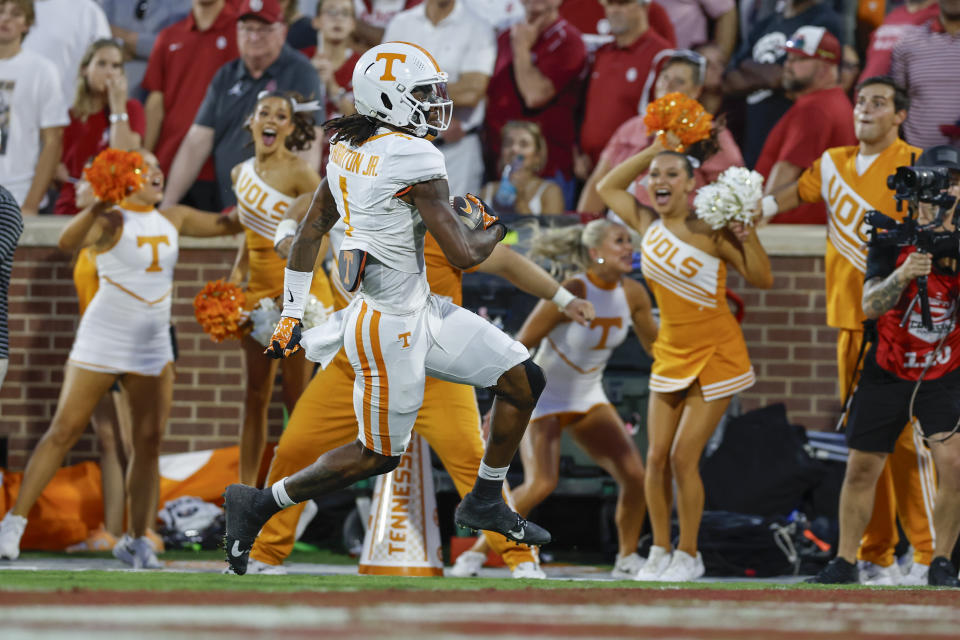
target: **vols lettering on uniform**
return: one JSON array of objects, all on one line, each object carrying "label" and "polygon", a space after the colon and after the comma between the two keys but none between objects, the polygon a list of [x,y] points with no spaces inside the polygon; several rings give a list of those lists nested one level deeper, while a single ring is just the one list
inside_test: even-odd
[{"label": "vols lettering on uniform", "polygon": [[822,197],[828,204],[828,236],[838,252],[842,255],[861,273],[865,272],[866,251],[864,245],[867,239],[867,231],[869,227],[864,218],[866,211],[874,208],[849,185],[839,171],[831,155],[826,151],[821,158]]},{"label": "vols lettering on uniform", "polygon": [[170,245],[169,238],[165,235],[159,236],[137,236],[136,239],[138,248],[146,244],[151,246],[152,254],[152,259],[151,264],[144,270],[147,272],[160,272],[162,269],[159,264],[159,244]]},{"label": "vols lettering on uniform", "polygon": [[270,241],[270,247],[278,223],[283,218],[292,198],[274,189],[255,173],[254,160],[251,158],[243,164],[234,189],[236,195],[240,222],[248,230]]},{"label": "vols lettering on uniform", "polygon": [[364,153],[350,148],[343,143],[337,143],[331,150],[330,156],[329,160],[344,170],[351,173],[371,177],[377,177],[377,168],[380,161],[380,156],[376,155],[372,155],[368,157]]},{"label": "vols lettering on uniform", "polygon": [[686,243],[680,241],[660,222],[650,227],[644,237],[642,249],[644,260],[644,272],[647,277],[670,289],[677,295],[700,306],[714,308],[718,306],[717,293],[719,260]]}]

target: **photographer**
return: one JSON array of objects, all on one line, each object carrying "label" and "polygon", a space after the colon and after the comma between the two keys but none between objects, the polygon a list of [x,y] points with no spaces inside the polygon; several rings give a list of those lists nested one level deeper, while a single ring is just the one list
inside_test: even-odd
[{"label": "photographer", "polygon": [[[885,233],[873,234],[867,261],[862,303],[865,316],[876,321],[877,336],[866,355],[858,389],[853,396],[847,431],[850,454],[840,498],[840,539],[837,557],[810,581],[829,584],[859,582],[855,561],[858,543],[871,515],[877,481],[905,421],[921,428],[938,472],[940,484],[934,506],[935,547],[927,578],[928,585],[960,587],[956,572],[949,559],[960,530],[960,436],[953,433],[960,422],[960,329],[957,325],[957,304],[960,293],[960,278],[957,273],[958,245],[954,214],[955,202],[932,204],[942,191],[938,185],[932,194],[919,189],[910,195],[911,217]],[[939,173],[950,195],[960,196],[960,150],[940,145],[923,152],[910,179],[923,173],[936,178]],[[901,198],[912,185],[901,179],[896,189]]]},{"label": "photographer", "polygon": [[[845,407],[860,375],[864,320],[861,299],[867,256],[865,244],[870,225],[863,220],[867,210],[877,210],[898,221],[906,214],[898,210],[893,190],[887,185],[887,176],[903,165],[911,165],[922,150],[909,145],[899,137],[899,128],[908,115],[909,98],[905,90],[888,77],[880,76],[865,79],[857,88],[853,120],[858,145],[829,148],[795,182],[782,187],[764,198],[764,216],[769,217],[804,203],[826,201],[828,231],[825,256],[826,324],[837,329],[837,367],[840,397]],[[925,585],[934,545],[932,503],[924,497],[936,494],[932,457],[912,428],[902,425],[901,434],[878,482],[872,518],[864,533],[859,552],[861,582],[870,585]],[[897,518],[913,548],[913,564],[902,575],[893,552],[899,539]]]}]

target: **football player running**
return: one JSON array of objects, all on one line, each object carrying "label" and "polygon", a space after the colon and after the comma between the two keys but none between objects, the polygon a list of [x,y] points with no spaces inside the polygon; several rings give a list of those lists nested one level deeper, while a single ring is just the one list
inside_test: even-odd
[{"label": "football player running", "polygon": [[[480,317],[430,292],[424,268],[423,244],[425,231],[430,230],[452,266],[469,269],[487,258],[508,230],[477,198],[460,199],[459,213],[451,207],[443,155],[428,141],[449,125],[453,107],[445,92],[446,75],[427,51],[409,43],[388,42],[370,49],[359,60],[352,75],[357,113],[325,124],[333,133],[326,179],[319,186],[292,245],[285,275],[283,312],[267,354],[283,358],[304,347],[308,358],[326,367],[342,346],[356,374],[352,399],[359,429],[357,441],[322,454],[312,465],[261,490],[243,485],[230,485],[225,493],[227,559],[236,574],[245,574],[249,551],[262,525],[280,509],[340,489],[369,476],[387,473],[397,467],[422,402],[425,376],[491,389],[495,396],[490,433],[476,483],[456,510],[455,520],[461,526],[498,532],[513,540],[533,545],[548,544],[551,534],[516,514],[502,499],[503,481],[545,382],[541,369],[533,363],[526,348]],[[352,303],[321,326],[301,334],[301,317],[321,239],[340,219],[346,228],[338,256],[341,283],[349,290],[360,289]],[[561,287],[554,301],[565,306],[573,296]],[[457,213],[473,224],[464,225]]]}]

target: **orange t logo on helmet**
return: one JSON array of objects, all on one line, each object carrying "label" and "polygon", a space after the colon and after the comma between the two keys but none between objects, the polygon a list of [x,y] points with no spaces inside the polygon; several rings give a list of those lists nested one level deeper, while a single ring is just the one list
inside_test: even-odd
[{"label": "orange t logo on helmet", "polygon": [[378,61],[382,59],[386,61],[386,65],[384,73],[380,78],[381,81],[393,81],[397,78],[393,75],[392,68],[394,61],[405,62],[406,58],[406,54],[392,53],[385,52],[377,54],[376,59]]}]

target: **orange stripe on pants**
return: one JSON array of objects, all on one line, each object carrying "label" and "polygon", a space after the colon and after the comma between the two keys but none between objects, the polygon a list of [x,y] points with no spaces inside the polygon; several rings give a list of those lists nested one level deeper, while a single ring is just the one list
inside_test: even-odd
[{"label": "orange stripe on pants", "polygon": [[377,367],[378,377],[377,381],[379,422],[378,427],[381,449],[386,455],[391,455],[391,439],[389,429],[389,401],[388,378],[381,347],[379,333],[381,313],[375,310],[372,315],[370,325],[370,337],[374,360]]},{"label": "orange stripe on pants", "polygon": [[370,366],[363,345],[363,323],[368,306],[363,302],[356,321],[355,332],[355,340],[363,378],[364,388],[362,417],[365,446],[373,451],[374,447],[372,429],[372,419],[370,412],[372,405],[372,387]]},{"label": "orange stripe on pants", "polygon": [[[275,452],[268,479],[271,484],[312,464],[323,453],[357,440],[357,425],[352,399],[355,373],[342,349],[329,367],[317,373],[299,399]],[[422,435],[443,463],[459,494],[463,496],[472,489],[483,452],[483,445],[479,430],[479,416],[472,387],[428,378],[425,386],[423,407],[418,415],[415,430]],[[273,565],[281,564],[293,548],[296,525],[303,508],[302,503],[278,512],[264,526],[256,541],[251,555],[254,559]],[[500,554],[511,568],[520,563],[534,561],[531,548],[508,541],[503,535],[485,532],[486,539],[494,551]]]}]

